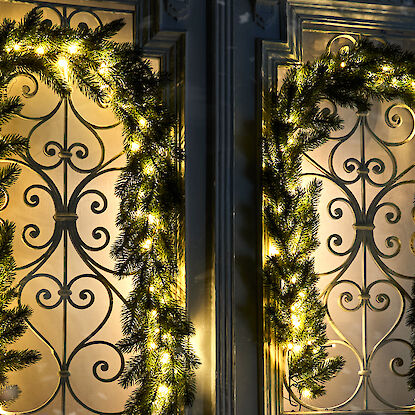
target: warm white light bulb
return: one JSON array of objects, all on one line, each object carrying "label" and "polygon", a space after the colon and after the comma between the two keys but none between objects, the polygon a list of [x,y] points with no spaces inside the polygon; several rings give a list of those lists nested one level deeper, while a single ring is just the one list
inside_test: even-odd
[{"label": "warm white light bulb", "polygon": [[133,142],[131,145],[131,151],[135,152],[139,151],[141,147],[140,145],[141,144],[137,142]]},{"label": "warm white light bulb", "polygon": [[299,320],[298,316],[294,315],[291,317],[292,325],[296,328],[300,327],[301,323],[300,318]]},{"label": "warm white light bulb", "polygon": [[291,279],[291,283],[295,284],[297,280],[297,279],[294,275]]},{"label": "warm white light bulb", "polygon": [[162,364],[167,364],[170,360],[170,355],[167,353],[163,353],[163,354],[160,360]]},{"label": "warm white light bulb", "polygon": [[296,344],[295,346],[294,344],[293,350],[295,353],[299,353],[301,351],[302,347],[301,345]]},{"label": "warm white light bulb", "polygon": [[302,395],[305,397],[303,398],[310,398],[311,396],[311,391],[307,389],[305,389],[302,391]]},{"label": "warm white light bulb", "polygon": [[139,123],[140,127],[144,128],[146,127],[148,122],[147,121],[145,118],[142,117],[139,119]]},{"label": "warm white light bulb", "polygon": [[157,221],[158,221],[156,216],[152,214],[149,214],[148,217],[148,223],[151,225],[153,225],[157,223]]},{"label": "warm white light bulb", "polygon": [[163,384],[159,386],[158,390],[158,394],[162,397],[167,397],[167,394],[168,396],[170,390],[168,386]]},{"label": "warm white light bulb", "polygon": [[68,65],[68,61],[64,58],[60,58],[57,63],[59,67],[60,66],[63,69],[67,69]]},{"label": "warm white light bulb", "polygon": [[19,51],[21,48],[22,47],[18,44],[14,44],[13,47],[13,48],[15,51]]},{"label": "warm white light bulb", "polygon": [[305,292],[301,291],[299,294],[300,298],[305,298],[306,295]]},{"label": "warm white light bulb", "polygon": [[151,163],[147,163],[147,164],[143,170],[144,174],[149,176],[153,174],[154,174],[155,170],[155,168],[153,164]]},{"label": "warm white light bulb", "polygon": [[149,290],[152,294],[155,290],[154,285],[153,287],[152,284],[149,288]]},{"label": "warm white light bulb", "polygon": [[388,65],[384,65],[383,67],[382,65],[382,71],[384,72],[388,72],[392,70],[392,67]]},{"label": "warm white light bulb", "polygon": [[151,341],[149,344],[149,347],[151,350],[155,350],[157,348],[157,344],[156,346],[155,342]]},{"label": "warm white light bulb", "polygon": [[98,72],[102,75],[105,75],[109,73],[109,68],[107,64],[106,63],[102,63],[99,69],[98,68]]},{"label": "warm white light bulb", "polygon": [[293,349],[294,345],[292,343],[288,343],[287,346],[288,349],[291,350]]},{"label": "warm white light bulb", "polygon": [[342,61],[344,62],[341,62],[340,67],[343,68],[346,66],[346,62]]},{"label": "warm white light bulb", "polygon": [[272,256],[277,256],[281,253],[280,252],[277,247],[273,246],[275,245],[270,245],[269,250],[269,255]]},{"label": "warm white light bulb", "polygon": [[40,46],[35,49],[36,54],[41,55],[45,54],[45,48],[42,46]]},{"label": "warm white light bulb", "polygon": [[150,239],[148,239],[144,241],[141,246],[142,246],[143,249],[149,250],[152,246],[152,240]]},{"label": "warm white light bulb", "polygon": [[154,317],[158,316],[157,315],[157,311],[156,310],[152,310],[151,312],[151,316]]},{"label": "warm white light bulb", "polygon": [[71,44],[68,48],[68,52],[71,54],[73,54],[77,53],[78,50],[78,46],[75,44]]}]

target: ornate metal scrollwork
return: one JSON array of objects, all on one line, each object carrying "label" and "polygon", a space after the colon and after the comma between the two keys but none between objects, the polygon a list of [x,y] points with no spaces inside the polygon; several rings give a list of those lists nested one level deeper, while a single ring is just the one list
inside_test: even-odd
[{"label": "ornate metal scrollwork", "polygon": [[[356,386],[350,395],[329,407],[314,405],[296,394],[295,385],[290,385],[287,373],[283,374],[283,380],[289,399],[293,404],[290,410],[301,411],[302,407],[321,412],[343,410],[360,411],[386,409],[387,413],[414,410],[415,406],[410,400],[407,405],[399,404],[386,397],[377,384],[375,370],[386,349],[394,351],[394,355],[381,365],[389,370],[389,378],[405,378],[411,346],[402,334],[403,319],[411,296],[409,284],[415,275],[397,270],[394,260],[407,249],[405,255],[410,255],[410,250],[397,235],[388,234],[393,225],[400,225],[404,216],[407,221],[408,209],[412,209],[411,216],[415,223],[415,209],[410,206],[401,206],[395,192],[413,189],[415,182],[415,164],[412,160],[404,167],[402,161],[414,159],[401,157],[403,148],[413,151],[415,131],[415,112],[405,105],[398,103],[386,108],[383,120],[387,131],[394,134],[385,134],[388,138],[376,133],[373,124],[378,128],[380,120],[368,113],[357,113],[355,121],[346,134],[331,139],[326,145],[328,156],[327,167],[311,153],[305,154],[305,159],[311,164],[313,172],[306,172],[305,176],[316,176],[324,182],[330,184],[330,189],[337,188],[341,195],[330,199],[327,203],[328,220],[343,222],[352,218],[349,232],[345,236],[336,228],[327,236],[327,249],[332,258],[336,258],[342,263],[320,274],[326,285],[322,292],[322,299],[328,311],[328,325],[336,337],[330,342],[347,349],[356,360],[358,369],[355,374]],[[343,320],[343,325],[338,323],[338,313],[351,316],[360,314],[361,328],[361,345],[356,345],[356,338],[348,332]],[[351,36],[336,36],[328,45],[328,49],[353,46],[355,39]],[[372,318],[380,322],[392,320],[392,324],[381,328],[380,339],[373,341],[370,324]],[[405,228],[411,235],[410,248],[415,255],[415,233]],[[353,267],[356,261],[362,262],[361,271],[357,273]],[[386,234],[379,233],[380,223],[385,224]],[[407,355],[395,355],[397,346]],[[404,138],[398,138],[395,133],[400,129],[404,134]],[[380,274],[373,275],[374,265]]]},{"label": "ornate metal scrollwork", "polygon": [[[36,221],[39,217],[34,213],[30,223],[25,224],[21,235],[23,244],[39,256],[18,267],[27,274],[20,280],[20,296],[32,296],[38,308],[52,312],[57,309],[63,313],[63,331],[62,335],[64,346],[60,352],[52,340],[47,338],[33,322],[28,323],[31,329],[51,351],[58,369],[57,385],[48,398],[38,407],[21,413],[33,413],[48,409],[60,396],[62,412],[65,415],[67,394],[89,413],[104,414],[117,414],[121,412],[104,412],[98,408],[94,408],[77,393],[73,386],[77,380],[71,371],[71,365],[83,350],[99,351],[104,347],[115,356],[108,361],[97,354],[89,372],[97,382],[116,384],[125,366],[124,358],[116,345],[100,337],[100,333],[114,313],[114,295],[123,303],[124,298],[112,283],[105,277],[105,273],[115,273],[107,263],[102,264],[92,255],[107,248],[112,240],[111,232],[98,220],[89,235],[84,235],[85,230],[79,228],[79,223],[86,214],[98,216],[108,211],[108,193],[113,197],[113,189],[100,190],[93,188],[95,182],[104,176],[118,171],[122,152],[108,158],[101,131],[115,129],[119,124],[98,126],[86,120],[72,99],[68,98],[57,102],[47,114],[34,116],[22,113],[21,118],[26,122],[34,123],[28,136],[33,142],[36,132],[59,113],[64,115],[62,126],[64,132],[61,139],[54,138],[46,141],[40,151],[31,150],[21,159],[8,159],[3,162],[15,161],[25,171],[38,178],[40,183],[31,184],[23,192],[23,203],[41,216],[41,203],[46,200],[54,208],[49,221],[53,230],[44,231]],[[68,326],[70,322],[68,309],[87,310],[106,301],[108,305],[104,316],[90,333],[71,350],[67,343]],[[40,6],[53,12],[62,26],[70,26],[81,13],[93,18],[98,26],[102,24],[99,15],[92,10],[66,6],[58,7],[44,5]],[[36,98],[40,89],[39,81],[30,74],[21,74],[18,78],[25,81],[20,93],[26,100]],[[90,271],[71,277],[67,256],[70,242],[78,255],[79,261]],[[58,249],[63,249],[63,273],[56,275],[41,271]],[[81,137],[75,141],[68,139],[70,117],[80,123],[88,138]],[[0,198],[0,211],[11,205],[9,194],[2,194]],[[69,173],[77,174],[79,182],[71,188]],[[89,210],[79,207],[79,203],[86,198],[90,198]],[[91,289],[91,282],[98,284],[102,289]],[[84,237],[89,236],[94,242],[89,244]],[[120,320],[117,312],[114,319]]]}]

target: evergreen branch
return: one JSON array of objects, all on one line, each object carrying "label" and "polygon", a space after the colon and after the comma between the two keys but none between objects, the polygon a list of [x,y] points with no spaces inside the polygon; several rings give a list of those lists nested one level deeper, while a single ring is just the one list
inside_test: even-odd
[{"label": "evergreen branch", "polygon": [[[264,284],[268,291],[265,315],[288,361],[288,374],[290,382],[304,398],[313,398],[325,394],[325,383],[335,376],[345,364],[341,357],[329,358],[325,345],[327,341],[326,328],[324,321],[326,309],[320,301],[312,256],[317,246],[318,217],[316,208],[319,197],[319,185],[314,181],[304,190],[301,181],[301,159],[303,154],[324,144],[333,132],[344,127],[337,113],[321,110],[322,100],[328,100],[336,105],[362,111],[370,110],[373,100],[387,101],[398,98],[410,106],[415,104],[415,56],[395,45],[374,43],[363,37],[347,52],[341,51],[337,54],[326,53],[316,60],[292,68],[288,71],[279,91],[265,98],[265,126],[263,134],[263,172],[264,218],[271,249],[263,270]],[[415,307],[412,301],[408,323],[415,334]],[[415,388],[415,364],[411,366],[410,387]]]}]

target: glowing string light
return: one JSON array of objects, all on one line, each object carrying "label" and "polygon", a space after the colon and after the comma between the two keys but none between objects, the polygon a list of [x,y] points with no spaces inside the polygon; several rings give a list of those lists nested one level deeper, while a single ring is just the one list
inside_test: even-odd
[{"label": "glowing string light", "polygon": [[44,55],[45,53],[45,48],[42,46],[40,46],[35,49],[35,53],[39,55]]},{"label": "glowing string light", "polygon": [[78,49],[78,46],[75,44],[73,44],[68,47],[68,51],[70,54],[74,54],[77,53]]},{"label": "glowing string light", "polygon": [[160,361],[163,364],[167,364],[170,360],[170,355],[167,353],[163,353],[161,358]]},{"label": "glowing string light", "polygon": [[312,395],[310,390],[306,389],[305,388],[302,392],[302,394],[304,397],[305,398],[310,398]]},{"label": "glowing string light", "polygon": [[98,70],[99,74],[103,75],[107,75],[109,73],[109,69],[108,64],[104,63],[103,62]]},{"label": "glowing string light", "polygon": [[302,346],[297,344],[293,347],[293,349],[294,353],[298,353],[302,350]]},{"label": "glowing string light", "polygon": [[170,391],[170,389],[167,385],[163,384],[158,387],[158,395],[163,398],[166,398],[168,395]]},{"label": "glowing string light", "polygon": [[148,250],[152,247],[152,240],[150,239],[148,239],[144,241],[141,246],[142,246],[143,249]]},{"label": "glowing string light", "polygon": [[153,175],[155,172],[155,168],[153,164],[151,163],[147,163],[143,170],[143,173],[148,176]]},{"label": "glowing string light", "polygon": [[155,215],[151,214],[149,214],[148,217],[148,223],[152,225],[156,224],[157,222],[157,217]]},{"label": "glowing string light", "polygon": [[145,118],[141,117],[139,120],[139,123],[140,127],[145,128],[147,127],[148,123],[148,122]]},{"label": "glowing string light", "polygon": [[299,328],[301,324],[301,322],[299,318],[297,317],[299,316],[293,315],[291,318],[292,324],[295,328]]},{"label": "glowing string light", "polygon": [[291,306],[291,311],[295,311],[299,309],[301,307],[301,303],[297,302],[295,303]]},{"label": "glowing string light", "polygon": [[140,143],[136,142],[132,142],[131,147],[131,151],[135,152],[139,151],[141,147]]},{"label": "glowing string light", "polygon": [[269,255],[272,256],[276,256],[280,255],[280,251],[278,249],[275,245],[270,245],[269,250]]}]

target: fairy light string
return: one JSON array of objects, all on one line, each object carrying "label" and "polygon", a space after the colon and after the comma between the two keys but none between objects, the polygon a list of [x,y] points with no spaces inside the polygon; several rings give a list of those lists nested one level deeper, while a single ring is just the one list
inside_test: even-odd
[{"label": "fairy light string", "polygon": [[[19,23],[5,19],[0,27],[0,87],[4,88],[16,74],[26,72],[36,75],[62,97],[68,97],[75,85],[88,97],[109,107],[118,118],[123,128],[126,162],[116,186],[116,194],[120,199],[120,208],[117,218],[120,235],[113,247],[112,254],[116,262],[116,272],[120,278],[131,278],[133,287],[124,305],[122,315],[123,338],[118,344],[120,350],[130,356],[120,380],[122,387],[134,387],[124,409],[124,414],[163,415],[181,413],[193,402],[195,391],[194,372],[199,362],[188,340],[195,331],[187,316],[185,306],[177,294],[178,261],[177,240],[178,225],[182,215],[183,197],[181,186],[182,177],[176,169],[177,162],[183,159],[183,152],[177,146],[171,132],[176,122],[164,107],[159,80],[142,58],[139,50],[131,44],[117,44],[110,39],[125,25],[120,19],[92,30],[50,27],[43,23],[41,11],[34,9]],[[22,106],[19,96],[0,101],[0,110],[8,105],[7,119],[20,112]],[[23,142],[23,147],[27,148],[27,140]],[[17,151],[25,158],[21,148]]]},{"label": "fairy light string", "polygon": [[[268,254],[263,269],[263,276],[266,296],[265,317],[269,327],[287,362],[287,375],[289,386],[298,392],[300,399],[315,398],[325,393],[325,384],[340,372],[344,364],[342,356],[329,357],[325,322],[326,308],[319,299],[318,278],[314,270],[313,254],[318,245],[318,229],[319,219],[316,209],[321,189],[321,182],[315,180],[306,185],[302,185],[301,174],[302,155],[320,146],[328,140],[331,134],[344,126],[339,114],[322,109],[322,100],[329,100],[338,106],[351,108],[359,112],[367,112],[374,100],[389,101],[397,98],[413,108],[415,101],[415,56],[397,46],[386,43],[374,42],[361,36],[351,48],[343,48],[337,53],[327,52],[315,60],[290,68],[278,91],[270,93],[265,103],[263,130],[263,212],[266,232],[270,241]],[[411,328],[415,333],[415,322]]]}]

